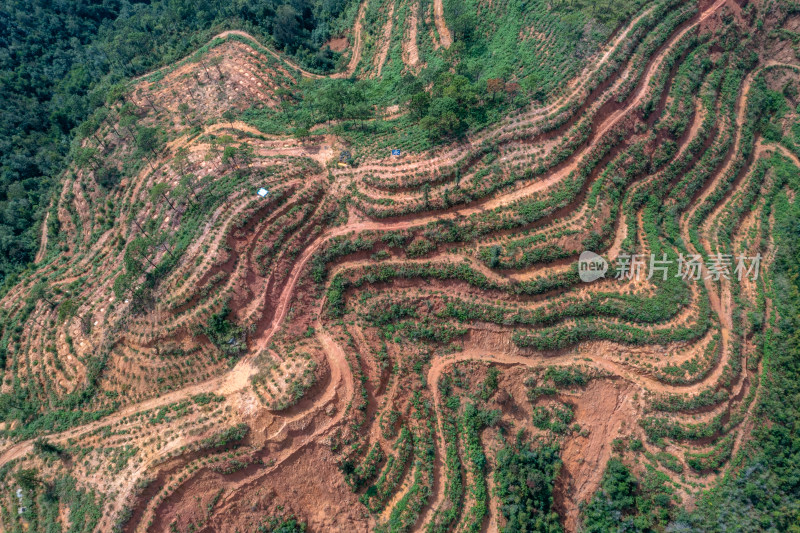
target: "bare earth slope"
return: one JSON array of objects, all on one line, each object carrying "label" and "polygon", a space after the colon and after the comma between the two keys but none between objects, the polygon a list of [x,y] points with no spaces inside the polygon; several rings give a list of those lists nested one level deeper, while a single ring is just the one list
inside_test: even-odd
[{"label": "bare earth slope", "polygon": [[[313,531],[499,531],[512,513],[502,485],[504,452],[519,445],[556,446],[561,460],[554,479],[526,485],[548,495],[565,531],[580,531],[581,508],[598,490],[608,459],[618,456],[635,474],[654,476],[670,487],[666,505],[692,506],[700,487],[711,485],[744,458],[759,394],[763,341],[777,322],[771,303],[771,210],[776,198],[794,197],[792,176],[800,166],[796,151],[756,134],[763,93],[800,85],[797,59],[751,30],[753,13],[728,0],[695,3],[662,1],[648,6],[617,31],[557,100],[525,110],[460,140],[405,159],[371,158],[355,167],[338,164],[344,141],[330,135],[299,139],[266,135],[234,117],[254,105],[280,109],[280,93],[305,78],[317,78],[237,30],[220,34],[206,51],[136,81],[85,141],[58,197],[56,234],[45,224],[36,266],[1,300],[5,368],[0,389],[27,418],[0,427],[0,530],[65,529],[108,531],[257,531],[270,517],[295,515]],[[367,63],[381,76],[397,16],[392,3],[374,57],[363,56],[366,0],[357,13],[345,78]],[[671,258],[669,275],[616,280],[614,271],[633,254]],[[698,255],[709,264],[718,253],[730,258],[728,275],[681,279],[678,256]],[[412,1],[402,32],[402,59],[410,70],[420,64],[417,24],[424,8]],[[606,278],[581,283],[575,263],[586,248],[599,253],[611,264]],[[441,0],[432,6],[440,46],[453,46]],[[736,278],[737,256],[760,257],[762,276]],[[793,102],[781,124],[789,132],[800,102]],[[35,481],[25,486],[23,471],[35,472]]]}]

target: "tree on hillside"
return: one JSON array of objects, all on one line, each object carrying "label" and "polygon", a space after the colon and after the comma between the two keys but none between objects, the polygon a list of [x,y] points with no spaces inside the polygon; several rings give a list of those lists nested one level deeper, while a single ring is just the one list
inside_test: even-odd
[{"label": "tree on hillside", "polygon": [[63,447],[59,446],[44,438],[40,437],[35,440],[33,444],[34,452],[42,456],[62,457],[64,453]]},{"label": "tree on hillside", "polygon": [[79,169],[91,169],[97,171],[100,165],[99,162],[98,152],[96,148],[90,147],[78,147],[75,152],[75,162]]},{"label": "tree on hillside", "polygon": [[290,52],[294,52],[302,36],[302,28],[300,18],[300,14],[291,4],[283,4],[277,8],[275,16],[275,22],[272,35],[279,48],[284,49]]},{"label": "tree on hillside", "polygon": [[373,114],[372,108],[368,103],[363,83],[350,80],[337,79],[332,80],[321,88],[316,94],[316,105],[325,120],[357,120],[362,121],[370,118]]},{"label": "tree on hillside", "polygon": [[170,200],[167,195],[167,192],[170,191],[168,184],[164,183],[157,183],[152,186],[149,194],[151,202],[155,203],[158,198],[160,198],[167,202],[172,210],[176,209],[174,204]]},{"label": "tree on hillside", "polygon": [[39,479],[37,470],[32,468],[30,469],[21,469],[14,474],[14,478],[21,488],[28,491],[34,491],[36,487],[44,483]]},{"label": "tree on hillside", "polygon": [[196,203],[198,199],[195,189],[197,182],[196,175],[189,173],[182,176],[179,181],[178,186],[173,191],[174,196],[182,201],[188,201],[190,196]]}]

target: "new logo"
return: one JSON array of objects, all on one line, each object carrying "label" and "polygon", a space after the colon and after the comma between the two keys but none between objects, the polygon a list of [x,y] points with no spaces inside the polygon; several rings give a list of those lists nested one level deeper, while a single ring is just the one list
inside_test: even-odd
[{"label": "new logo", "polygon": [[591,282],[604,277],[608,269],[608,263],[602,256],[590,251],[585,251],[580,254],[578,265],[578,271],[580,279],[584,282]]}]

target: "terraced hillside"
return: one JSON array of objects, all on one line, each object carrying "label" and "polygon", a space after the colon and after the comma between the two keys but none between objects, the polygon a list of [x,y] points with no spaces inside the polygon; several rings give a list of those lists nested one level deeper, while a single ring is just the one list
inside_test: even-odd
[{"label": "terraced hillside", "polygon": [[[356,10],[337,74],[310,72],[241,31],[227,31],[187,58],[129,83],[107,107],[90,119],[45,221],[38,258],[2,296],[0,319],[0,531],[299,531],[301,522],[311,531],[470,531],[747,530],[786,530],[797,519],[795,462],[766,452],[777,444],[796,451],[796,421],[775,406],[797,409],[796,367],[797,273],[800,176],[800,7],[778,0],[617,2],[619,20],[585,7],[541,3],[365,0]],[[474,69],[486,92],[463,99],[458,80],[437,96],[436,80]],[[367,94],[360,112],[301,121],[312,102],[348,107],[361,91]],[[589,249],[609,263],[605,278],[582,282],[578,258]],[[430,99],[427,108],[386,96],[396,84],[414,81]],[[480,119],[435,111],[451,102],[485,109]],[[582,40],[568,34],[578,23],[585,28]],[[689,258],[703,267],[687,277]]]}]

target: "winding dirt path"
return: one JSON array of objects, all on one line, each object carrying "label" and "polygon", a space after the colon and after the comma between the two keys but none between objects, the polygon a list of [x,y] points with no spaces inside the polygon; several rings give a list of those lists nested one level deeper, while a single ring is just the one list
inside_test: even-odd
[{"label": "winding dirt path", "polygon": [[[243,361],[227,374],[216,377],[209,380],[128,406],[108,416],[87,424],[79,426],[63,432],[48,435],[48,439],[57,442],[65,442],[70,439],[79,437],[84,434],[89,433],[105,426],[112,426],[126,417],[140,412],[155,409],[187,398],[202,393],[209,393],[230,394],[240,391],[249,386],[249,378],[256,373],[258,369],[252,365],[251,360]],[[10,461],[21,458],[32,451],[32,446],[35,439],[21,441],[6,449],[0,456],[0,465],[4,465]]]},{"label": "winding dirt path", "polygon": [[[359,10],[354,28],[353,29],[354,35],[353,54],[349,63],[345,71],[328,75],[323,75],[312,72],[302,67],[295,62],[284,55],[263,44],[251,34],[241,30],[227,30],[217,34],[209,40],[209,43],[217,39],[224,39],[229,36],[235,35],[241,37],[250,41],[290,68],[300,73],[302,76],[313,79],[320,79],[328,77],[335,78],[346,78],[351,76],[354,72],[361,58],[362,34],[362,27],[366,4],[367,0],[365,0]],[[172,65],[166,65],[163,67],[132,79],[133,83],[139,81],[163,70],[169,69]]]},{"label": "winding dirt path", "polygon": [[420,3],[416,1],[410,5],[410,12],[406,19],[407,27],[402,46],[402,57],[405,64],[414,71],[419,65],[419,51],[417,42],[418,36],[418,32]]},{"label": "winding dirt path", "polygon": [[50,211],[49,213],[49,209],[43,220],[42,225],[40,245],[34,260],[34,263],[38,263],[42,261],[45,256],[48,243],[48,223]]},{"label": "winding dirt path", "polygon": [[375,65],[373,77],[380,77],[383,68],[387,59],[391,42],[391,37],[394,20],[395,3],[391,2],[389,7],[389,11],[387,15],[387,19],[384,25],[382,33],[382,38],[378,54],[375,57]]},{"label": "winding dirt path", "polygon": [[367,4],[369,0],[363,0],[358,12],[353,29],[353,35],[352,54],[346,70],[332,75],[331,78],[347,78],[353,75],[361,59],[363,43],[362,31]]},{"label": "winding dirt path", "polygon": [[435,24],[439,39],[439,47],[449,48],[453,42],[451,34],[445,20],[444,15],[443,0],[434,0],[434,12]]}]

